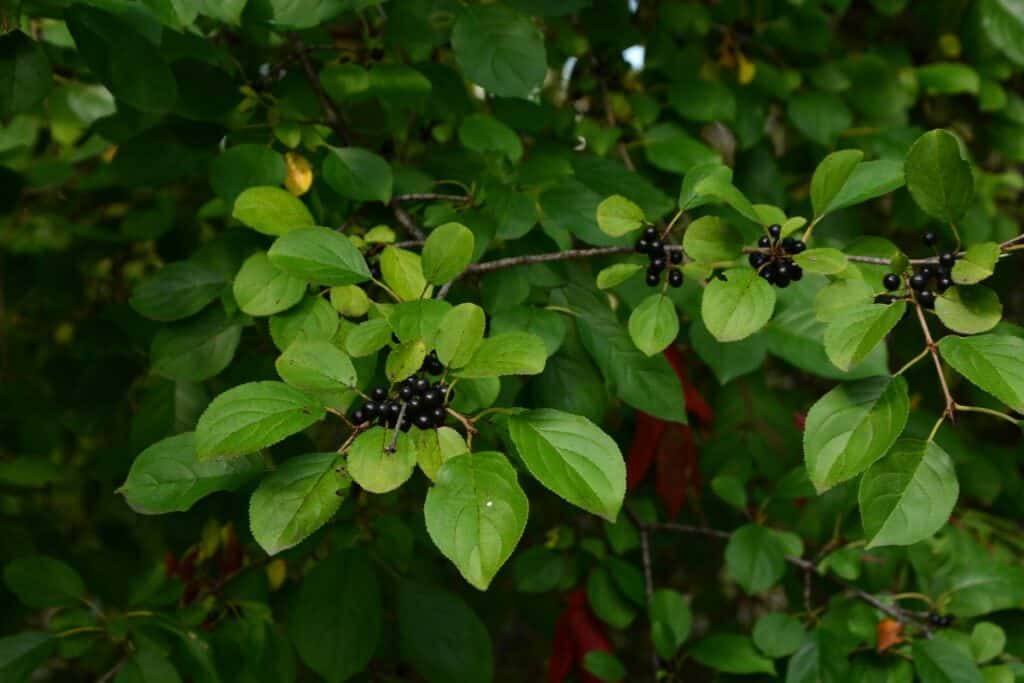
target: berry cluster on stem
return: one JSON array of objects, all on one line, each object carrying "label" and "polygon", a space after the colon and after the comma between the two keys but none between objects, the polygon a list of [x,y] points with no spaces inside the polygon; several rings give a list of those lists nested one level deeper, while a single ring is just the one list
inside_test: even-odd
[{"label": "berry cluster on stem", "polygon": [[372,389],[368,398],[350,417],[356,425],[369,423],[407,431],[414,426],[424,430],[444,426],[447,415],[447,406],[454,396],[454,389],[442,381],[432,382],[422,375],[442,375],[445,369],[434,351],[424,361],[420,372],[395,385],[393,393],[385,386],[379,386]]},{"label": "berry cluster on stem", "polygon": [[806,250],[806,244],[801,240],[790,237],[781,238],[781,225],[773,224],[768,227],[767,234],[761,237],[758,242],[759,250],[751,253],[748,258],[750,265],[757,270],[759,275],[770,283],[780,288],[788,287],[791,282],[799,281],[803,276],[803,270],[791,257]]},{"label": "berry cluster on stem", "polygon": [[681,287],[683,283],[683,275],[678,266],[682,263],[683,255],[681,251],[675,250],[669,252],[666,248],[656,229],[649,226],[635,245],[636,252],[649,255],[649,265],[646,276],[646,284],[651,287],[657,287],[661,282],[661,275],[668,268],[668,284],[675,288]]},{"label": "berry cluster on stem", "polygon": [[[952,272],[957,256],[951,252],[946,252],[939,255],[937,264],[928,264],[917,266],[907,279],[906,284],[913,292],[913,296],[917,303],[927,308],[933,307],[937,296],[953,285]],[[898,274],[888,273],[883,278],[883,285],[888,292],[895,292],[901,289],[904,284]],[[934,247],[936,240],[935,232],[926,232],[923,239],[926,245]],[[882,295],[876,301],[883,303],[889,303],[895,298],[891,295]]]}]

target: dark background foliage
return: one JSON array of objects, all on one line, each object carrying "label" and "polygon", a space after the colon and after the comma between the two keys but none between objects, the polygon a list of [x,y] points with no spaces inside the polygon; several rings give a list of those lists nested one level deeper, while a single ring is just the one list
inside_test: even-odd
[{"label": "dark background foliage", "polygon": [[[628,315],[650,292],[637,277],[611,289],[612,309],[593,281],[602,267],[636,260],[629,239],[599,230],[596,207],[608,195],[625,195],[659,228],[671,221],[685,174],[716,160],[732,169],[732,182],[750,201],[811,217],[811,174],[828,153],[847,148],[900,167],[916,139],[935,127],[953,131],[973,169],[973,193],[954,230],[922,209],[903,183],[828,216],[815,227],[815,244],[867,256],[933,256],[920,236],[935,230],[941,248],[1011,240],[1018,234],[1024,153],[1024,6],[1017,0],[722,0],[709,2],[597,0],[458,2],[454,0],[17,0],[0,4],[0,542],[0,680],[77,681],[559,681],[662,680],[925,681],[1006,683],[1024,677],[1024,581],[1019,427],[983,414],[961,412],[935,435],[954,463],[960,496],[948,524],[918,544],[866,549],[854,481],[817,496],[805,473],[802,434],[808,409],[838,381],[895,371],[922,351],[921,329],[912,313],[850,374],[829,362],[814,309],[820,274],[780,292],[773,321],[741,343],[719,344],[701,322],[700,301],[709,271],[688,270],[685,286],[668,291],[683,325],[664,355],[641,356],[625,331]],[[271,245],[272,236],[248,229],[266,211],[239,221],[237,196],[258,185],[288,188],[319,224],[351,235],[371,263],[390,241],[417,251],[425,233],[456,220],[473,234],[473,266],[446,291],[451,303],[476,302],[488,313],[490,332],[522,330],[538,334],[549,350],[543,374],[503,377],[460,396],[462,413],[497,407],[550,408],[585,416],[613,437],[629,464],[629,492],[615,524],[570,506],[514,462],[530,504],[529,524],[514,554],[485,593],[471,587],[433,545],[421,510],[431,480],[419,474],[395,492],[376,496],[352,486],[330,521],[291,549],[269,557],[250,534],[249,504],[258,476],[166,515],[139,515],[118,491],[140,451],[193,428],[212,397],[243,383],[277,378],[274,320],[242,314],[230,285],[244,260]],[[947,406],[928,358],[906,370],[911,409],[906,434],[923,440]],[[185,314],[139,303],[139,292],[165,265],[185,261],[201,267],[209,284],[169,295]],[[262,452],[267,468],[304,454],[337,449],[349,432],[343,420],[329,419]],[[1003,301],[1001,332],[1020,336],[1019,266],[1010,258],[986,283]],[[727,204],[711,203],[688,210],[679,226],[703,216],[721,216],[752,246],[762,231]],[[502,420],[480,422],[475,450],[515,451]],[[480,265],[503,258],[622,246],[592,257]],[[951,390],[963,404],[997,407],[982,391],[951,372]],[[343,336],[366,314],[351,291],[337,294]],[[385,375],[383,354],[357,364],[363,389]],[[884,269],[863,268],[876,291]],[[381,288],[368,286],[371,300],[388,302]]]}]

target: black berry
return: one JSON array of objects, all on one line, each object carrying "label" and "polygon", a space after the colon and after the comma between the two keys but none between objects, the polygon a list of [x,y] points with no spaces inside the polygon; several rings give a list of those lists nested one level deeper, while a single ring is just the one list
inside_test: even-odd
[{"label": "black berry", "polygon": [[387,389],[383,387],[375,387],[371,392],[371,397],[376,401],[383,401],[387,396]]},{"label": "black berry", "polygon": [[761,266],[766,260],[766,256],[760,252],[754,252],[748,255],[748,260],[750,264],[753,268],[757,268]]},{"label": "black berry", "polygon": [[644,230],[643,234],[643,238],[649,241],[649,242],[654,240],[658,237],[658,233],[656,229],[652,227],[649,227]]},{"label": "black berry", "polygon": [[419,414],[416,419],[416,426],[424,430],[428,429],[432,426],[432,422],[431,417],[425,414]]},{"label": "black berry", "polygon": [[924,290],[927,285],[928,279],[927,277],[920,273],[916,273],[911,277],[909,282],[911,288],[917,291]]},{"label": "black berry", "polygon": [[404,400],[408,400],[412,397],[414,392],[412,387],[408,385],[403,385],[399,390],[399,396]]},{"label": "black berry", "polygon": [[360,424],[366,421],[366,417],[361,409],[358,409],[352,413],[352,419],[355,424]]},{"label": "black berry", "polygon": [[367,417],[372,418],[376,416],[379,413],[380,407],[376,402],[372,401],[368,401],[362,406],[362,411]]},{"label": "black berry", "polygon": [[790,273],[789,277],[792,282],[795,282],[801,280],[803,276],[803,272],[802,267],[794,263],[789,266]]},{"label": "black berry", "polygon": [[767,236],[762,236],[758,241],[758,246],[761,248],[769,248],[771,245],[771,239]]},{"label": "black berry", "polygon": [[947,276],[940,276],[937,281],[937,289],[939,292],[943,292],[953,285],[953,281]]},{"label": "black berry", "polygon": [[681,271],[677,269],[673,269],[673,270],[669,272],[668,279],[669,285],[674,288],[682,287],[683,281],[683,275]]},{"label": "black berry", "polygon": [[659,285],[660,281],[660,274],[656,272],[651,272],[649,269],[646,276],[646,284],[651,287],[655,287]]},{"label": "black berry", "polygon": [[683,259],[682,251],[678,250],[670,252],[670,262],[677,265],[681,263]]},{"label": "black berry", "polygon": [[806,243],[801,240],[795,240],[793,246],[789,249],[789,253],[793,254],[797,254],[801,253],[806,250]]},{"label": "black berry", "polygon": [[656,255],[663,251],[664,245],[661,240],[657,238],[648,242],[649,246],[649,254]]},{"label": "black berry", "polygon": [[635,251],[639,253],[646,253],[649,249],[649,244],[647,240],[642,238],[636,242],[635,247]]},{"label": "black berry", "polygon": [[917,293],[917,301],[923,306],[929,308],[934,305],[935,299],[936,298],[935,293],[929,290],[925,290]]},{"label": "black berry", "polygon": [[921,267],[917,272],[919,273],[927,280],[935,275],[935,271],[931,267],[926,265]]},{"label": "black berry", "polygon": [[884,276],[883,281],[884,288],[890,291],[894,291],[899,288],[900,284],[900,279],[895,273],[889,273]]},{"label": "black berry", "polygon": [[781,234],[781,225],[777,224],[773,224],[768,227],[768,232],[771,237],[777,239]]},{"label": "black berry", "polygon": [[940,264],[945,267],[949,268],[953,266],[956,260],[956,256],[952,253],[947,253],[940,254],[939,260]]},{"label": "black berry", "polygon": [[776,273],[773,282],[776,286],[780,288],[784,288],[788,287],[791,281],[790,276]]}]

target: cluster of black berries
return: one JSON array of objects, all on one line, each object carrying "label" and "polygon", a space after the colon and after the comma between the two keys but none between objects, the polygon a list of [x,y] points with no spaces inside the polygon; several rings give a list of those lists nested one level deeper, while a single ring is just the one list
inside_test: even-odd
[{"label": "cluster of black berries", "polygon": [[635,245],[636,252],[649,255],[649,263],[646,278],[646,284],[651,287],[657,287],[661,281],[661,275],[664,270],[669,269],[668,279],[669,285],[675,288],[681,287],[683,283],[683,273],[677,266],[682,263],[683,257],[682,252],[678,250],[667,251],[655,228],[649,226]]},{"label": "cluster of black berries", "polygon": [[770,283],[780,288],[785,288],[792,282],[799,281],[803,276],[803,269],[792,260],[792,256],[800,253],[806,250],[806,244],[802,241],[791,237],[787,237],[780,240],[781,226],[776,223],[768,227],[768,235],[762,236],[758,242],[759,251],[751,253],[748,259],[751,266],[757,270],[759,275]]},{"label": "cluster of black berries", "polygon": [[[931,308],[934,304],[937,295],[944,292],[953,285],[951,274],[957,256],[953,253],[947,252],[939,255],[937,264],[928,264],[917,267],[908,280],[909,287],[913,290],[916,301],[926,308]],[[901,288],[902,284],[900,277],[894,273],[887,273],[883,279],[883,285],[887,291],[893,292]],[[925,245],[934,246],[937,238],[933,232],[927,232],[924,236]],[[875,300],[884,303],[890,303],[894,298],[890,295],[883,295]],[[928,288],[934,280],[934,289]]]},{"label": "cluster of black berries", "polygon": [[943,628],[951,626],[955,619],[951,616],[945,615],[941,615],[934,613],[930,613],[928,616],[928,620],[934,627]]},{"label": "cluster of black berries", "polygon": [[369,422],[390,428],[399,428],[403,431],[407,431],[413,426],[426,430],[443,426],[446,419],[446,405],[454,395],[454,390],[442,382],[431,383],[422,377],[413,376],[396,385],[396,395],[390,398],[386,387],[376,387],[371,391],[370,398],[362,406],[352,413],[352,421],[357,424]]}]

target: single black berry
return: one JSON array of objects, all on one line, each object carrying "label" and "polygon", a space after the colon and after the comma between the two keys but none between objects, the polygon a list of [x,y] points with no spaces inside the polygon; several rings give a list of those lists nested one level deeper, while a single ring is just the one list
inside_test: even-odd
[{"label": "single black berry", "polygon": [[379,404],[373,401],[368,401],[362,406],[362,410],[365,415],[370,418],[374,418],[379,412],[380,407]]},{"label": "single black berry", "polygon": [[759,271],[760,276],[769,282],[773,282],[776,274],[776,268],[775,264],[770,263]]},{"label": "single black berry", "polygon": [[425,368],[428,373],[434,375],[438,375],[443,374],[445,368],[443,364],[435,357],[427,359]]},{"label": "single black berry", "polygon": [[649,227],[644,230],[643,235],[644,239],[651,241],[655,240],[658,236],[658,231],[653,227]]},{"label": "single black berry", "polygon": [[795,240],[793,246],[789,249],[789,253],[794,254],[798,254],[804,252],[806,249],[806,243],[801,240]]},{"label": "single black berry", "polygon": [[398,416],[401,411],[401,406],[396,402],[389,402],[387,405],[387,416],[393,419],[397,419]]},{"label": "single black berry", "polygon": [[937,281],[937,289],[939,292],[943,292],[953,285],[952,279],[947,276],[940,276]]},{"label": "single black berry", "polygon": [[953,266],[956,260],[956,256],[952,253],[946,253],[940,254],[939,260],[940,264],[948,268]]},{"label": "single black berry", "polygon": [[681,263],[683,259],[682,251],[678,250],[670,252],[670,262],[677,265]]},{"label": "single black berry", "polygon": [[431,417],[425,414],[422,414],[416,417],[416,426],[424,430],[428,429],[432,426],[432,422]]},{"label": "single black berry", "polygon": [[387,396],[387,389],[383,387],[375,387],[371,392],[371,396],[374,400],[379,402],[384,400]]},{"label": "single black berry", "polygon": [[772,282],[779,288],[784,288],[788,287],[791,281],[790,277],[787,275],[782,275],[777,272]]},{"label": "single black berry", "polygon": [[926,280],[930,279],[936,274],[932,267],[925,265],[920,268],[917,272],[921,274]]},{"label": "single black berry", "polygon": [[920,273],[916,273],[911,277],[909,282],[911,288],[917,291],[921,291],[926,287],[929,279]]},{"label": "single black berry", "polygon": [[648,269],[646,277],[646,284],[651,287],[655,287],[659,285],[660,281],[660,274],[657,272],[652,272]]},{"label": "single black berry", "polygon": [[753,268],[758,268],[768,259],[763,253],[759,252],[754,252],[748,255],[748,260],[750,264]]},{"label": "single black berry", "polygon": [[358,409],[352,413],[352,419],[355,424],[360,424],[366,421],[366,417],[362,409]]},{"label": "single black berry", "polygon": [[935,266],[935,271],[936,277],[947,277],[951,276],[951,268],[941,265]]},{"label": "single black berry", "polygon": [[777,224],[773,224],[768,227],[768,232],[771,237],[777,239],[781,234],[781,225]]},{"label": "single black berry", "polygon": [[428,406],[435,406],[440,404],[444,397],[435,389],[429,389],[423,394],[422,399],[423,403]]},{"label": "single black berry", "polygon": [[795,245],[796,240],[792,236],[788,236],[782,239],[782,244],[783,249],[787,252],[791,252],[792,247]]},{"label": "single black berry", "polygon": [[934,292],[929,290],[924,290],[917,293],[917,300],[921,305],[929,308],[934,305],[935,299],[936,297]]},{"label": "single black berry", "polygon": [[642,238],[636,242],[635,247],[635,251],[639,253],[647,253],[649,249],[649,242]]},{"label": "single black berry", "polygon": [[399,396],[404,400],[408,400],[412,397],[414,392],[412,387],[406,384],[400,387],[399,392]]},{"label": "single black berry", "polygon": [[682,287],[683,281],[683,275],[681,271],[677,269],[673,269],[673,270],[669,272],[668,279],[669,285],[674,288]]},{"label": "single black berry", "polygon": [[767,236],[762,236],[758,241],[758,246],[761,248],[769,248],[771,245],[771,239]]},{"label": "single black berry", "polygon": [[883,281],[884,288],[890,291],[894,291],[900,287],[900,281],[899,276],[893,273],[889,273],[884,276]]},{"label": "single black berry", "polygon": [[401,425],[399,427],[403,432],[407,432],[411,429],[412,425],[412,421],[407,418],[404,418]]},{"label": "single black berry", "polygon": [[794,282],[801,280],[803,276],[803,272],[802,267],[792,262],[789,267],[790,274],[789,276],[791,281]]},{"label": "single black berry", "polygon": [[776,265],[776,278],[784,278],[788,280],[790,275],[790,266],[785,262],[781,262]]},{"label": "single black berry", "polygon": [[666,260],[662,257],[656,257],[650,261],[650,268],[659,272],[665,269],[666,265],[667,265]]},{"label": "single black berry", "polygon": [[928,246],[932,246],[936,244],[937,240],[937,237],[935,233],[931,231],[927,231],[929,232],[924,233],[923,238],[924,243]]},{"label": "single black berry", "polygon": [[413,387],[416,393],[421,394],[427,390],[429,386],[427,380],[420,378],[416,378],[415,382]]},{"label": "single black berry", "polygon": [[661,240],[657,238],[648,242],[649,247],[648,247],[650,255],[658,255],[662,252],[664,248],[664,244]]}]

